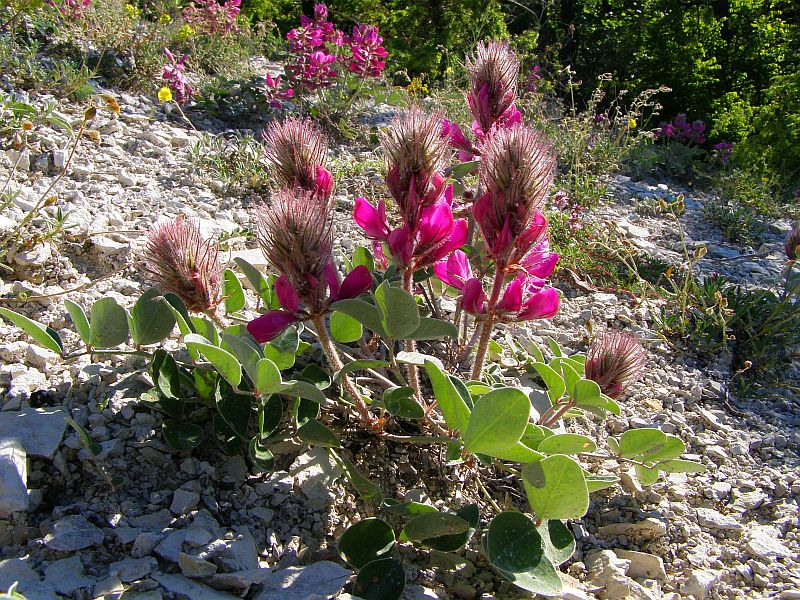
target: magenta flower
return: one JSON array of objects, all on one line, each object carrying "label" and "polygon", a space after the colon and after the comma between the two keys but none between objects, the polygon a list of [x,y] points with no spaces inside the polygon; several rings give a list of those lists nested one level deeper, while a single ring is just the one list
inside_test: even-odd
[{"label": "magenta flower", "polygon": [[445,284],[460,290],[468,280],[473,278],[471,267],[467,254],[460,250],[455,250],[447,259],[443,259],[435,263],[434,268],[434,275]]},{"label": "magenta flower", "polygon": [[224,36],[233,33],[239,32],[239,28],[235,22],[241,9],[241,0],[227,0],[223,5],[214,0],[198,0],[198,4],[193,2],[183,12],[184,20],[197,31],[207,34]]},{"label": "magenta flower", "polygon": [[290,87],[286,87],[281,81],[280,75],[273,78],[269,72],[265,77],[265,89],[267,97],[270,99],[270,107],[276,110],[283,110],[286,101],[294,97],[294,90]]},{"label": "magenta flower", "polygon": [[371,25],[361,24],[353,28],[352,36],[345,37],[345,43],[349,44],[350,54],[349,60],[343,56],[342,60],[348,62],[349,71],[363,77],[379,77],[386,66],[384,60],[389,54],[382,45],[383,39],[378,33],[378,27]]},{"label": "magenta flower", "polygon": [[319,128],[309,119],[291,118],[273,122],[263,135],[265,142],[264,153],[273,167],[274,176],[279,186],[288,188],[295,187],[311,192],[321,201],[328,202],[333,191],[333,179],[331,173],[324,167],[327,160],[327,140]]},{"label": "magenta flower", "polygon": [[480,154],[480,150],[465,136],[459,125],[446,119],[442,119],[442,125],[441,136],[446,139],[451,146],[458,150],[458,156],[460,161],[465,162],[473,160],[476,156]]},{"label": "magenta flower", "polygon": [[482,282],[476,278],[471,278],[464,283],[462,290],[462,295],[460,301],[461,307],[467,312],[474,315],[480,315],[486,313],[486,295],[483,288]]},{"label": "magenta flower", "polygon": [[520,115],[514,105],[520,66],[520,61],[507,42],[479,42],[474,54],[467,57],[466,65],[470,83],[470,87],[467,95],[468,103],[474,119],[473,131],[481,137],[489,135],[494,128],[502,123],[511,124],[520,122]]},{"label": "magenta flower", "polygon": [[379,201],[377,209],[363,197],[359,197],[355,199],[354,216],[354,220],[364,231],[368,238],[379,241],[388,241],[390,231],[386,217],[386,206],[384,201]]},{"label": "magenta flower", "polygon": [[525,79],[525,92],[530,93],[537,93],[537,84],[543,78],[540,74],[540,69],[538,65],[534,65],[530,72],[528,74]]},{"label": "magenta flower", "polygon": [[275,338],[284,330],[291,325],[301,320],[301,317],[287,311],[279,310],[275,310],[262,315],[251,321],[246,326],[248,331],[258,343],[265,343]]},{"label": "magenta flower", "polygon": [[585,367],[586,378],[594,381],[600,386],[601,392],[613,398],[618,398],[628,386],[638,379],[645,364],[646,358],[646,352],[640,340],[629,333],[614,329],[608,329],[603,334],[592,341],[587,352]]},{"label": "magenta flower", "polygon": [[46,0],[46,3],[52,7],[57,9],[63,16],[68,16],[74,19],[79,19],[83,17],[84,12],[91,4],[91,0]]},{"label": "magenta flower", "polygon": [[175,93],[175,97],[178,103],[183,104],[189,101],[194,92],[192,87],[189,82],[185,72],[185,65],[188,55],[184,54],[178,62],[168,48],[164,48],[164,52],[169,62],[162,70],[162,78]]}]

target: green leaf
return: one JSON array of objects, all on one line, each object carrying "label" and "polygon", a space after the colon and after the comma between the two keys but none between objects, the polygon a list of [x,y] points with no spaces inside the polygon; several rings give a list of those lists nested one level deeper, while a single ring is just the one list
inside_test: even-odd
[{"label": "green leaf", "polygon": [[580,379],[575,385],[574,397],[577,405],[600,401],[602,393],[600,387],[595,381],[587,379]]},{"label": "green leaf", "polygon": [[65,307],[68,312],[76,330],[84,344],[89,344],[90,340],[90,336],[89,332],[90,328],[88,320],[81,306],[68,299],[64,300]]},{"label": "green leaf", "polygon": [[222,382],[220,386],[220,393],[216,403],[219,415],[224,419],[234,433],[243,438],[247,435],[252,409],[250,396],[242,394],[235,393],[227,382]]},{"label": "green leaf", "polygon": [[586,436],[575,434],[567,433],[565,434],[557,434],[544,439],[537,448],[538,451],[548,454],[576,454],[584,452],[593,452],[597,449],[594,441]]},{"label": "green leaf", "polygon": [[404,339],[419,340],[429,340],[447,337],[457,338],[458,332],[455,326],[450,322],[438,319],[428,318],[420,318],[420,323],[416,330],[410,334],[406,335]]},{"label": "green leaf", "polygon": [[563,356],[563,353],[560,347],[556,341],[549,337],[546,340],[546,341],[551,351],[556,358],[559,358]]},{"label": "green leaf", "polygon": [[343,367],[334,373],[333,380],[338,381],[344,374],[355,371],[380,368],[388,366],[390,364],[388,361],[367,359],[362,359],[358,360],[355,360],[345,364]]},{"label": "green leaf", "polygon": [[165,420],[162,427],[162,432],[167,443],[176,450],[183,451],[187,451],[199,446],[203,439],[203,429],[198,425],[191,423],[182,422],[175,420]]},{"label": "green leaf", "polygon": [[578,403],[577,407],[603,416],[603,412],[606,411],[619,416],[621,412],[619,404],[611,398],[603,394],[602,393],[599,397],[590,399],[585,399]]},{"label": "green leaf", "polygon": [[346,476],[357,492],[365,501],[379,504],[383,501],[384,495],[380,488],[363,475],[352,462],[346,457],[338,455],[330,450],[328,451],[336,458],[343,469]]},{"label": "green leaf", "polygon": [[150,288],[141,295],[131,310],[131,337],[136,344],[147,345],[159,343],[168,337],[177,323],[170,307],[163,302],[160,291],[155,288]]},{"label": "green leaf", "polygon": [[173,293],[164,293],[163,298],[166,305],[170,308],[177,323],[182,336],[196,332],[187,309],[181,298]]},{"label": "green leaf", "polygon": [[402,351],[397,353],[395,358],[398,363],[411,364],[418,366],[424,366],[426,362],[431,362],[437,365],[440,369],[444,369],[444,366],[441,360],[433,356],[417,352]]},{"label": "green leaf", "polygon": [[244,445],[244,439],[236,433],[224,419],[219,414],[215,414],[212,421],[215,440],[222,450],[228,455],[238,454],[242,449]]},{"label": "green leaf", "polygon": [[655,484],[659,476],[658,468],[649,468],[638,464],[633,466],[637,478],[642,486],[649,486]]},{"label": "green leaf", "polygon": [[705,466],[699,463],[682,459],[673,459],[660,462],[656,465],[659,470],[669,473],[701,473],[707,470]]},{"label": "green leaf", "polygon": [[530,418],[531,404],[526,395],[519,389],[507,387],[493,390],[482,396],[474,405],[467,428],[462,437],[465,445],[472,452],[491,455],[510,449],[521,439]]},{"label": "green leaf", "polygon": [[359,299],[345,299],[333,303],[330,308],[335,311],[345,314],[353,318],[372,331],[378,334],[382,337],[389,337],[381,324],[381,314],[378,308],[374,305]]},{"label": "green leaf", "polygon": [[110,296],[97,300],[93,305],[90,312],[90,345],[96,348],[112,348],[127,341],[129,331],[126,311]]},{"label": "green leaf", "polygon": [[237,257],[233,260],[246,277],[257,294],[261,299],[265,306],[269,306],[271,302],[272,291],[270,285],[258,269],[241,257]]},{"label": "green leaf", "polygon": [[469,504],[459,508],[453,512],[455,515],[465,520],[469,524],[469,528],[466,532],[442,536],[423,540],[421,543],[435,550],[442,552],[454,552],[463,547],[474,533],[479,521],[479,509],[477,504]]},{"label": "green leaf", "polygon": [[[60,355],[64,352],[62,343],[59,334],[52,329],[13,311],[4,308],[0,308],[0,314],[6,318],[30,336],[38,344]],[[125,323],[126,329],[127,335],[127,323]],[[123,319],[125,318],[123,310]]]},{"label": "green leaf", "polygon": [[531,448],[536,450],[544,439],[553,435],[553,432],[547,427],[535,425],[530,423],[526,426],[526,430],[521,439],[521,443],[522,443]]},{"label": "green leaf", "polygon": [[203,337],[208,342],[216,346],[220,346],[220,335],[215,325],[211,320],[204,317],[196,316],[191,316],[190,320],[197,334]]},{"label": "green leaf", "polygon": [[375,265],[373,256],[370,250],[362,246],[358,246],[353,253],[351,260],[352,267],[364,266],[371,272],[375,270]]},{"label": "green leaf", "polygon": [[327,389],[332,383],[331,377],[325,369],[314,363],[309,363],[300,373],[300,379],[314,385],[321,390]]},{"label": "green leaf", "polygon": [[427,539],[466,532],[469,528],[469,523],[457,515],[439,512],[437,511],[418,514],[409,521],[401,532],[400,541],[421,541]]},{"label": "green leaf", "polygon": [[260,350],[246,340],[229,333],[223,333],[221,337],[223,349],[229,349],[230,351],[241,364],[251,381],[255,382],[257,378],[257,364],[261,359]]},{"label": "green leaf", "polygon": [[450,176],[454,179],[460,180],[474,171],[480,166],[480,161],[468,161],[455,165],[450,171]]},{"label": "green leaf", "polygon": [[385,390],[381,403],[386,410],[394,416],[410,419],[422,419],[425,415],[424,410],[416,401],[413,397],[415,391],[410,387],[405,386],[401,387],[396,387]]},{"label": "green leaf", "polygon": [[495,452],[494,457],[499,459],[523,463],[535,462],[544,458],[546,456],[532,449],[521,442],[517,442],[514,446],[504,450]]},{"label": "green leaf", "polygon": [[281,352],[271,343],[265,344],[263,349],[264,357],[270,360],[281,370],[289,369],[294,366],[296,358],[295,352]]},{"label": "green leaf", "polygon": [[437,513],[439,512],[434,506],[429,504],[411,501],[399,502],[385,506],[384,509],[388,512],[406,517],[413,517],[420,514],[431,513]]},{"label": "green leaf", "polygon": [[649,462],[657,462],[676,458],[685,452],[685,445],[680,438],[666,433],[666,439],[663,446],[643,454],[642,459]]},{"label": "green leaf", "polygon": [[579,519],[587,512],[589,502],[588,491],[582,468],[575,460],[567,456],[555,454],[537,462],[525,465],[522,470],[524,485],[531,507],[538,519]]},{"label": "green leaf", "polygon": [[314,385],[304,381],[289,381],[284,383],[288,385],[284,392],[286,395],[303,398],[319,404],[325,403],[327,399],[320,389]]},{"label": "green leaf", "polygon": [[250,441],[248,445],[248,454],[253,464],[263,473],[270,473],[274,470],[275,462],[273,453],[261,443],[259,436],[255,436]]},{"label": "green leaf", "polygon": [[528,591],[547,596],[555,596],[561,592],[562,586],[558,572],[545,554],[544,543],[533,522],[523,514],[516,512],[502,512],[495,517],[490,524],[484,538],[484,549],[490,564],[499,570],[501,574],[518,586]]},{"label": "green leaf", "polygon": [[162,399],[164,398],[177,399],[181,397],[180,377],[180,373],[174,358],[161,348],[155,351],[151,364],[152,373],[154,384]]},{"label": "green leaf", "polygon": [[586,474],[585,472],[585,478],[588,492],[592,493],[612,486],[619,482],[619,478],[615,476],[605,476]]},{"label": "green leaf", "polygon": [[355,342],[361,338],[363,334],[363,328],[360,322],[353,318],[341,312],[334,312],[330,318],[330,331],[331,335],[337,342],[344,343],[350,343]]},{"label": "green leaf", "polygon": [[354,595],[363,600],[397,600],[402,596],[406,583],[406,577],[402,562],[394,558],[383,558],[368,563],[360,570],[353,585]]},{"label": "green leaf", "polygon": [[232,386],[238,387],[241,382],[242,374],[242,368],[240,364],[233,355],[222,349],[217,346],[213,345],[205,338],[197,334],[190,334],[185,337],[186,346],[203,354],[203,355]]},{"label": "green leaf", "polygon": [[310,419],[297,429],[298,438],[311,445],[333,448],[337,448],[341,446],[339,438],[327,427],[319,421],[315,419]]},{"label": "green leaf", "polygon": [[374,295],[377,309],[379,310],[381,326],[389,338],[402,339],[416,331],[420,323],[419,310],[414,296],[400,288],[391,286],[387,282],[383,282],[376,290]]},{"label": "green leaf", "polygon": [[387,557],[391,552],[396,543],[395,533],[390,525],[381,519],[377,518],[367,518],[356,523],[347,528],[340,538],[338,545],[339,556],[356,569],[360,569],[371,561]]},{"label": "green leaf", "polygon": [[555,566],[562,564],[571,558],[574,553],[576,546],[575,540],[569,529],[559,520],[552,519],[544,522],[536,529],[542,538],[544,547],[545,554]]},{"label": "green leaf", "polygon": [[283,402],[280,396],[274,394],[269,396],[259,409],[259,433],[262,440],[272,434],[279,426],[283,416],[284,407]]},{"label": "green leaf", "polygon": [[225,269],[223,273],[223,293],[226,313],[233,313],[243,309],[245,305],[245,297],[244,292],[236,274],[230,269]]},{"label": "green leaf", "polygon": [[282,380],[280,371],[274,363],[267,358],[259,360],[256,365],[256,377],[253,382],[257,393],[263,395],[275,393],[283,391],[288,387]]},{"label": "green leaf", "polygon": [[660,449],[666,444],[667,436],[661,430],[654,428],[640,428],[626,431],[621,437],[619,443],[619,455],[628,458],[634,458]]},{"label": "green leaf", "polygon": [[320,410],[320,404],[303,398],[295,398],[293,404],[293,413],[294,419],[298,427],[301,426],[311,419],[315,419],[318,417]]},{"label": "green leaf", "polygon": [[205,401],[211,401],[215,399],[218,384],[220,380],[219,374],[214,368],[209,365],[198,365],[192,371],[192,375],[195,391],[198,397]]},{"label": "green leaf", "polygon": [[563,396],[566,391],[566,385],[561,375],[553,368],[546,364],[537,362],[532,364],[544,382],[548,390],[548,396],[553,404],[557,403]]}]

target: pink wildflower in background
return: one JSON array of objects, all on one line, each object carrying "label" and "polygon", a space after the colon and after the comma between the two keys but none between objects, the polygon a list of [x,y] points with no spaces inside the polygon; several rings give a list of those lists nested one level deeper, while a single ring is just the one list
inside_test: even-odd
[{"label": "pink wildflower in background", "polygon": [[722,141],[712,146],[716,154],[716,158],[724,165],[727,165],[733,153],[732,149],[734,145],[732,142]]},{"label": "pink wildflower in background", "polygon": [[348,65],[349,71],[363,77],[379,77],[386,66],[384,60],[389,54],[382,45],[383,39],[378,33],[378,27],[371,25],[362,24],[354,27],[352,35],[345,38],[345,43],[349,45],[351,56],[343,59]]},{"label": "pink wildflower in background", "polygon": [[83,15],[85,11],[91,4],[91,0],[46,0],[47,4],[56,9],[64,16],[67,16],[76,19],[80,19]]},{"label": "pink wildflower in background", "polygon": [[241,9],[241,0],[227,0],[223,5],[214,0],[198,0],[198,3],[193,2],[183,11],[184,20],[197,31],[213,35],[226,35],[239,32],[239,28],[235,22]]},{"label": "pink wildflower in background", "polygon": [[688,122],[686,113],[681,113],[674,117],[671,122],[662,122],[655,131],[656,137],[660,139],[675,140],[681,143],[686,144],[692,143],[699,144],[705,143],[705,135],[706,125],[703,121],[698,119],[691,123]]},{"label": "pink wildflower in background", "polygon": [[185,72],[185,65],[188,55],[184,54],[178,62],[168,48],[164,48],[164,52],[169,62],[162,70],[162,78],[175,93],[175,97],[178,103],[183,104],[189,101],[194,92],[192,87],[189,82]]},{"label": "pink wildflower in background", "polygon": [[543,78],[540,74],[540,69],[538,65],[534,65],[534,66],[525,78],[524,83],[525,88],[525,92],[530,93],[537,93],[537,84]]}]

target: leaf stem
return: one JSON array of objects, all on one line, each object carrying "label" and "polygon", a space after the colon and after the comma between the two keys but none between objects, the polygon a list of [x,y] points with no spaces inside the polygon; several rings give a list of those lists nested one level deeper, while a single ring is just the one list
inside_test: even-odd
[{"label": "leaf stem", "polygon": [[[423,405],[419,379],[418,367],[410,363],[407,367],[407,373],[410,387],[413,389],[416,402],[421,406]],[[403,272],[403,289],[407,292],[413,295],[413,269],[406,267]],[[416,351],[416,345],[414,340],[409,339],[405,341],[405,350],[412,353]]]},{"label": "leaf stem", "polygon": [[481,325],[481,331],[472,372],[471,377],[474,380],[480,380],[492,332],[496,319],[494,312],[495,307],[499,299],[500,293],[503,287],[505,276],[504,270],[497,265],[489,300],[487,304],[487,314]]}]

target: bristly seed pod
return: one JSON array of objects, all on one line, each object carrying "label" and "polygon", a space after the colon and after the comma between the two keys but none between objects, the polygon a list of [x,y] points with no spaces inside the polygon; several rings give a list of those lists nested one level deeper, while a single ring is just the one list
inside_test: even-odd
[{"label": "bristly seed pod", "polygon": [[258,224],[257,238],[263,254],[278,273],[285,276],[298,294],[313,310],[321,307],[326,295],[325,268],[332,260],[332,215],[330,210],[321,206],[313,193],[296,189],[285,188],[278,191],[269,206],[261,206],[256,213]]},{"label": "bristly seed pod", "polygon": [[786,240],[785,247],[786,255],[789,260],[797,260],[800,256],[797,249],[800,248],[800,226],[793,228]]},{"label": "bristly seed pod", "polygon": [[146,269],[152,276],[158,286],[165,292],[170,292],[179,296],[189,310],[195,312],[204,312],[214,308],[221,302],[221,268],[217,241],[203,236],[197,223],[178,216],[175,220],[154,225],[147,234],[148,242],[142,254]]},{"label": "bristly seed pod", "polygon": [[520,60],[507,42],[479,42],[473,55],[467,57],[466,66],[470,84],[468,95],[468,101],[472,114],[483,132],[488,134],[491,128],[500,119],[508,116],[507,112],[513,105],[517,89],[517,84],[520,68]]},{"label": "bristly seed pod", "polygon": [[629,333],[616,329],[607,329],[602,336],[596,337],[591,343],[587,352],[585,367],[586,378],[594,381],[599,385],[602,392],[612,398],[618,398],[628,386],[638,380],[644,367],[646,359],[646,351],[640,340]]},{"label": "bristly seed pod", "polygon": [[318,198],[328,201],[332,192],[333,181],[330,173],[325,166],[327,159],[328,146],[325,136],[310,119],[288,118],[281,122],[273,122],[263,136],[266,143],[264,153],[273,166],[275,178],[280,188],[298,187],[315,193]]}]

